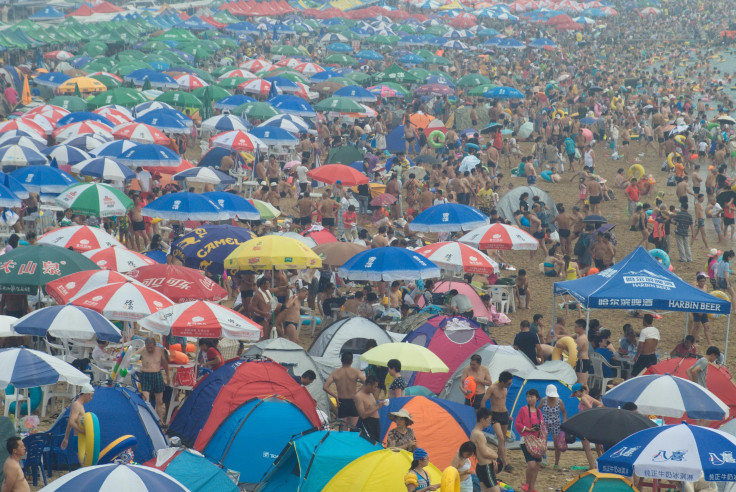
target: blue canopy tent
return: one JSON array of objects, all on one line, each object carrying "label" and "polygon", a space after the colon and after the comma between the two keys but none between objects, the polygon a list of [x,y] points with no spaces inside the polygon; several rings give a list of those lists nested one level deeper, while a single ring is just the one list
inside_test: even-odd
[{"label": "blue canopy tent", "polygon": [[63,20],[65,15],[52,6],[48,5],[28,18],[31,20],[36,21]]},{"label": "blue canopy tent", "polygon": [[[725,349],[727,355],[728,338],[730,324],[731,302],[706,293],[687,283],[665,268],[642,247],[637,247],[633,252],[611,267],[597,274],[570,281],[555,282],[553,292],[554,296],[569,294],[588,309],[588,322],[590,317],[590,310],[595,308],[612,309],[636,309],[640,310],[693,312],[720,315],[729,315],[727,323]],[[555,303],[553,298],[553,319],[555,319]]]}]

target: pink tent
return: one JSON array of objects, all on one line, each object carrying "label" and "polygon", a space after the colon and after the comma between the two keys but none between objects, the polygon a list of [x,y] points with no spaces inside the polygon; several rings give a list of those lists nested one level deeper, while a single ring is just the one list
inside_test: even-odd
[{"label": "pink tent", "polygon": [[[498,325],[510,324],[510,320],[505,314],[497,312],[493,306],[490,311],[485,307],[479,295],[471,285],[461,281],[441,281],[436,284],[432,292],[443,293],[455,289],[461,294],[466,295],[470,300],[473,306],[475,318],[484,317]],[[420,307],[424,306],[423,298],[417,302]]]}]

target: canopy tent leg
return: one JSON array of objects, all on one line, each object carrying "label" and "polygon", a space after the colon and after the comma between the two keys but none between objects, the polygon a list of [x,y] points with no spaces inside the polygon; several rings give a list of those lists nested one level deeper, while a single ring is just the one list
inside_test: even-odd
[{"label": "canopy tent leg", "polygon": [[591,309],[590,308],[586,306],[586,311],[587,309],[586,316],[586,336],[590,335],[589,334],[589,330],[590,314]]},{"label": "canopy tent leg", "polygon": [[[553,331],[556,323],[556,316],[555,318],[556,311],[556,295],[553,291],[552,306],[552,316],[550,322],[550,329]],[[554,340],[553,342],[553,347],[554,345]]]},{"label": "canopy tent leg", "polygon": [[684,330],[683,341],[686,336],[687,336],[688,332],[689,322],[689,313],[686,313],[686,317],[685,321]]},{"label": "canopy tent leg", "polygon": [[724,349],[724,365],[727,359],[728,347],[728,345],[730,322],[731,314],[729,313],[727,320],[727,325],[725,342]]}]

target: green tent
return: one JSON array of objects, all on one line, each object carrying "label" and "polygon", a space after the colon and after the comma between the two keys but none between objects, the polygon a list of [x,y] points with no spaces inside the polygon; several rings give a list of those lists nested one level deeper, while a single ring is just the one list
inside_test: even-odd
[{"label": "green tent", "polygon": [[364,157],[364,154],[361,150],[353,146],[347,145],[345,146],[332,148],[327,157],[326,163],[341,163],[347,165],[357,161],[362,161]]}]

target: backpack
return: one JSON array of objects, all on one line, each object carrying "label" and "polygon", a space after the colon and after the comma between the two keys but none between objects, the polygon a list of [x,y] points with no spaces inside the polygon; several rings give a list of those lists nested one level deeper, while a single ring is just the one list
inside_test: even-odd
[{"label": "backpack", "polygon": [[585,243],[586,236],[584,233],[577,241],[574,247],[574,248],[573,252],[575,256],[579,258],[585,254],[587,250],[587,246]]}]

